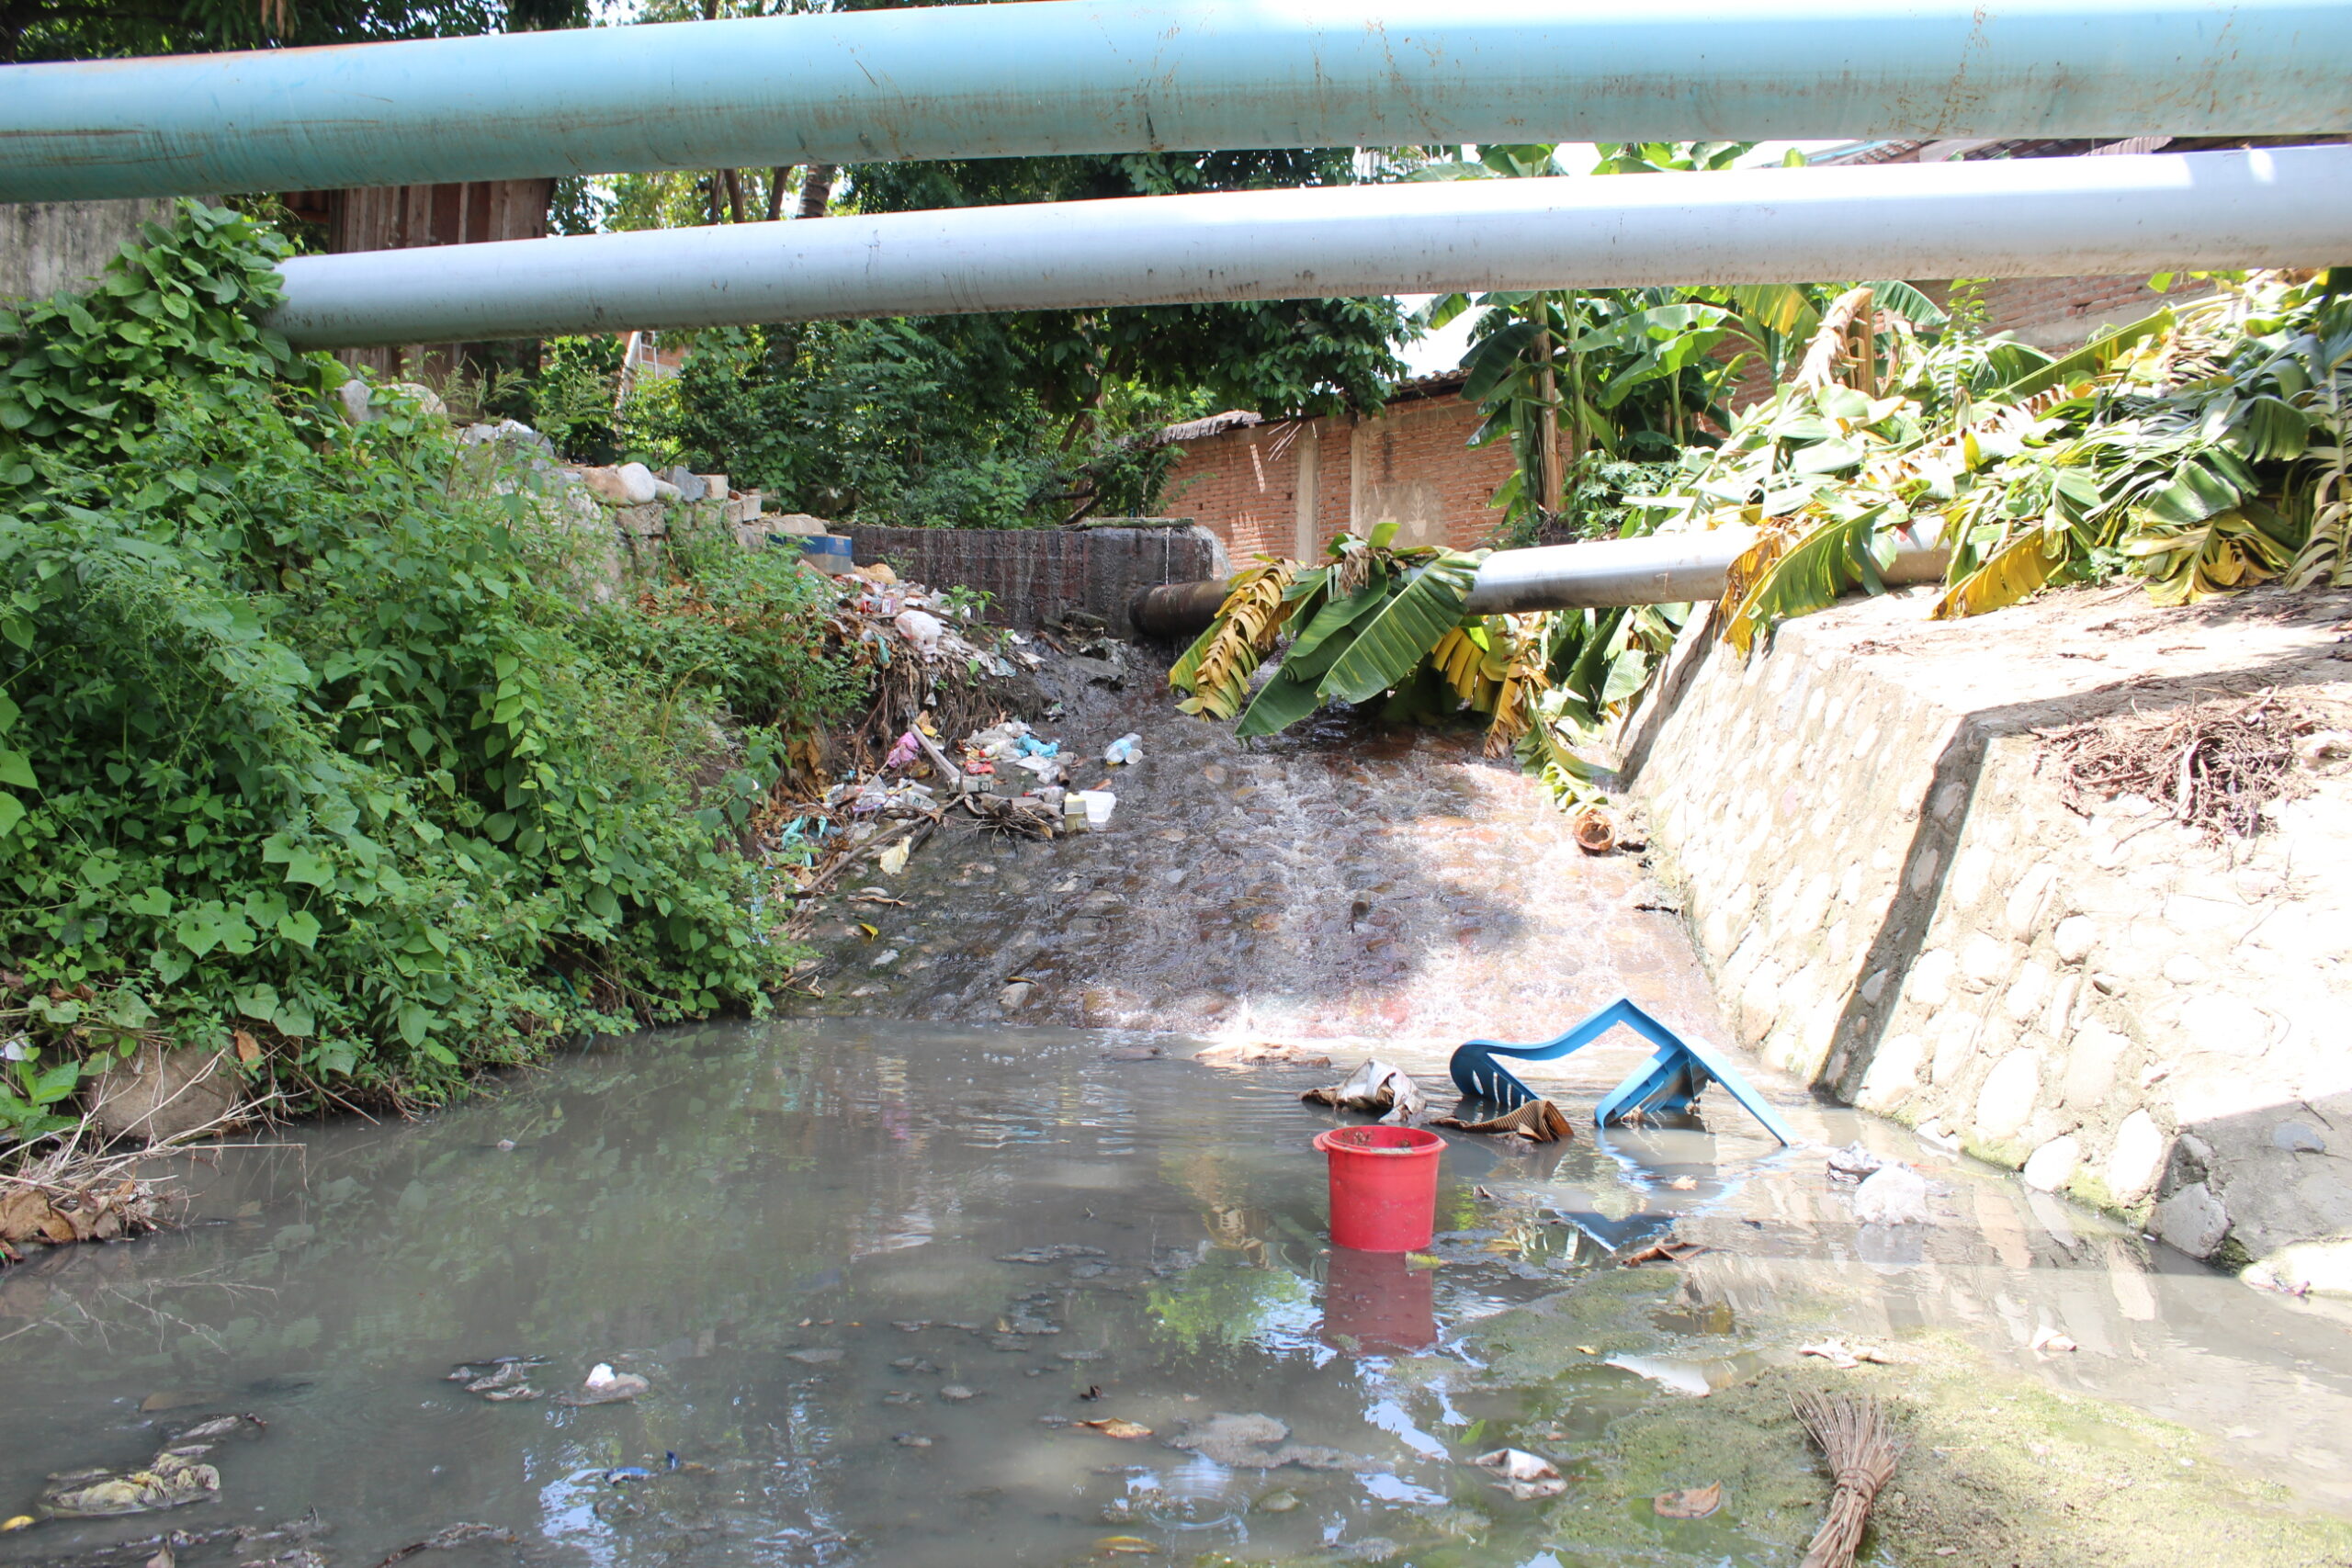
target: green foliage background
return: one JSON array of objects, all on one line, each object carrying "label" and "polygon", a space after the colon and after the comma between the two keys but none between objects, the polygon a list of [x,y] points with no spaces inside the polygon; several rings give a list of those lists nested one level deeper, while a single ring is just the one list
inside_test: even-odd
[{"label": "green foliage background", "polygon": [[[759,912],[756,870],[729,841],[773,776],[777,738],[826,722],[845,696],[815,604],[781,554],[587,612],[556,590],[576,570],[571,536],[515,474],[492,483],[481,451],[460,452],[444,423],[395,400],[354,430],[325,412],[340,368],[261,328],[283,242],[245,217],[185,203],[172,231],[152,227],[93,292],[0,315],[0,978],[51,1060],[130,1051],[144,1037],[220,1047],[242,1030],[258,1049],[247,1070],[288,1090],[429,1099],[448,1092],[473,1065],[514,1060],[572,1030],[757,1006],[794,950]],[[738,714],[756,726],[732,738],[718,721]]]}]

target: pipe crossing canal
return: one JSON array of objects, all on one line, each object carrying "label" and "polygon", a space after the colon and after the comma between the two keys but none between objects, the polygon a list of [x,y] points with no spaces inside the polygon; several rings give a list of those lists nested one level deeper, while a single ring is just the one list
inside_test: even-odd
[{"label": "pipe crossing canal", "polygon": [[[1110,688],[1076,663],[1048,668],[1068,713],[1042,728],[1083,756],[1132,728],[1144,741],[1104,830],[1041,845],[943,833],[888,888],[903,905],[837,902],[823,914],[824,995],[783,1018],[605,1040],[413,1125],[342,1121],[194,1169],[188,1228],[124,1246],[67,1248],[0,1279],[0,1516],[28,1512],[53,1472],[134,1472],[206,1417],[251,1414],[204,1453],[218,1495],[166,1513],[40,1523],[0,1536],[0,1563],[144,1563],[172,1529],[177,1567],[371,1568],[429,1539],[422,1566],[1097,1563],[1792,1564],[1830,1486],[1789,1409],[1794,1391],[1871,1391],[1895,1405],[1909,1443],[1862,1560],[1883,1564],[2309,1564],[2352,1553],[2352,1486],[2335,1459],[2352,1423],[2352,1348],[2329,1308],[2253,1292],[2099,1219],[1749,1068],[1814,1146],[1782,1151],[1734,1112],[1523,1150],[1450,1134],[1434,1246],[1409,1259],[1335,1254],[1311,1139],[1334,1118],[1297,1100],[1376,1049],[1438,1089],[1444,1047],[1468,1033],[1537,1038],[1620,993],[1700,1035],[1724,1036],[1707,981],[1634,854],[1583,858],[1534,784],[1443,736],[1386,737],[1336,722],[1251,750],[1174,711],[1148,667]],[[1928,1179],[1928,1224],[1860,1226],[1821,1147],[1860,1141]],[[1530,1069],[1579,1112],[1629,1062],[1623,1049]],[[1512,1496],[1468,1460],[1510,1445],[1560,1471],[1549,1495]],[[1207,1066],[1195,1051],[1267,1040],[1329,1055],[1331,1066]],[[568,1404],[599,1362],[648,1386],[621,1403]],[[1677,1263],[1619,1264],[1669,1232],[1705,1249]],[[1714,1486],[1713,1513],[1674,1518],[1654,1498]]]}]

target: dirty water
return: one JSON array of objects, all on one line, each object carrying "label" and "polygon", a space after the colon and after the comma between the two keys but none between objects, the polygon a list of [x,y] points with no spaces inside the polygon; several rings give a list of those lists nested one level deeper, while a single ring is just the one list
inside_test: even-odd
[{"label": "dirty water", "polygon": [[[1959,1514],[1934,1514],[1934,1472],[1962,1467],[1949,1493],[2003,1515],[2047,1506],[2040,1481],[2006,1498],[1998,1447],[2045,1443],[2128,1485],[2143,1517],[2293,1529],[2234,1562],[2332,1562],[2330,1526],[2298,1514],[2352,1503],[2329,1461],[2352,1415],[2342,1328],[2194,1268],[2170,1271],[2132,1238],[1954,1161],[1929,1166],[1938,1224],[1871,1236],[1814,1151],[1783,1151],[1740,1122],[1611,1134],[1523,1152],[1455,1136],[1444,1160],[1438,1240],[1411,1259],[1332,1253],[1314,1135],[1336,1118],[1296,1099],[1331,1072],[1237,1071],[1136,1053],[1134,1033],[827,1021],[709,1027],[606,1043],[414,1126],[332,1125],[199,1170],[189,1229],[126,1246],[66,1249],[0,1280],[0,1514],[20,1509],[53,1470],[139,1464],[179,1427],[213,1413],[251,1413],[266,1434],[215,1450],[219,1498],[155,1517],[46,1523],[0,1538],[0,1562],[60,1562],[115,1540],[320,1514],[328,1562],[363,1568],[461,1520],[503,1531],[433,1554],[487,1562],[933,1564],[1162,1561],[1757,1563],[1792,1562],[1828,1488],[1785,1416],[1788,1387],[1880,1387],[1917,1405],[1916,1516],[1946,1562],[2140,1561],[2109,1555],[2021,1556]],[[1985,1406],[2082,1411],[2096,1395],[2210,1431],[2210,1440],[2137,1414],[2086,1439],[2068,1422],[1945,1433]],[[1570,1483],[1558,1498],[1515,1500],[1466,1461],[1503,1443],[1554,1460]],[[494,1402],[447,1376],[507,1356],[546,1358],[522,1379],[540,1397]],[[1832,1334],[1888,1348],[1901,1365],[1837,1371],[1796,1348]],[[1621,1268],[1611,1258],[1669,1229],[1715,1247],[1679,1267]],[[628,1403],[560,1405],[600,1362],[650,1385]],[[1649,1493],[1724,1483],[1724,1507],[1701,1521],[1660,1517]],[[2223,1474],[2231,1446],[2289,1492]],[[1855,1132],[1849,1117],[1792,1106],[1826,1139]],[[2049,1324],[2080,1345],[2064,1359],[2025,1345]],[[246,1560],[229,1548],[192,1548],[182,1568]],[[1149,1428],[1122,1439],[1081,1422]]]}]

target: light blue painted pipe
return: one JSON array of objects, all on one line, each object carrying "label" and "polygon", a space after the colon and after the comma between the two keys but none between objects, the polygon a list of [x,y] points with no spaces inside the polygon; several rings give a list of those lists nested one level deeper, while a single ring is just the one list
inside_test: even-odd
[{"label": "light blue painted pipe", "polygon": [[190,57],[0,67],[0,201],[318,188],[632,171],[1143,150],[1713,139],[2305,133],[2352,131],[2352,3],[2342,0],[1047,0],[1038,3],[731,20]]},{"label": "light blue painted pipe", "polygon": [[2248,152],[1349,186],[967,209],[296,257],[280,265],[286,297],[269,321],[293,343],[311,347],[473,341],[575,332],[1197,301],[1575,287],[1768,282],[1843,277],[2038,276],[2330,264],[2352,254],[2352,144]]}]

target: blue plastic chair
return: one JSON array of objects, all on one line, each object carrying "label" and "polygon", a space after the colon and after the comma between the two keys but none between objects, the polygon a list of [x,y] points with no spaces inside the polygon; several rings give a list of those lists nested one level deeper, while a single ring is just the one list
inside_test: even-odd
[{"label": "blue plastic chair", "polygon": [[1799,1142],[1795,1133],[1727,1061],[1709,1047],[1686,1041],[1628,999],[1621,998],[1549,1042],[1521,1045],[1478,1040],[1465,1043],[1452,1055],[1449,1071],[1457,1089],[1465,1096],[1492,1101],[1507,1111],[1539,1097],[1495,1059],[1498,1055],[1528,1060],[1550,1060],[1564,1056],[1589,1043],[1621,1022],[1657,1047],[1650,1062],[1618,1085],[1594,1110],[1595,1123],[1605,1127],[1634,1112],[1685,1111],[1710,1083],[1719,1083],[1783,1145]]}]

